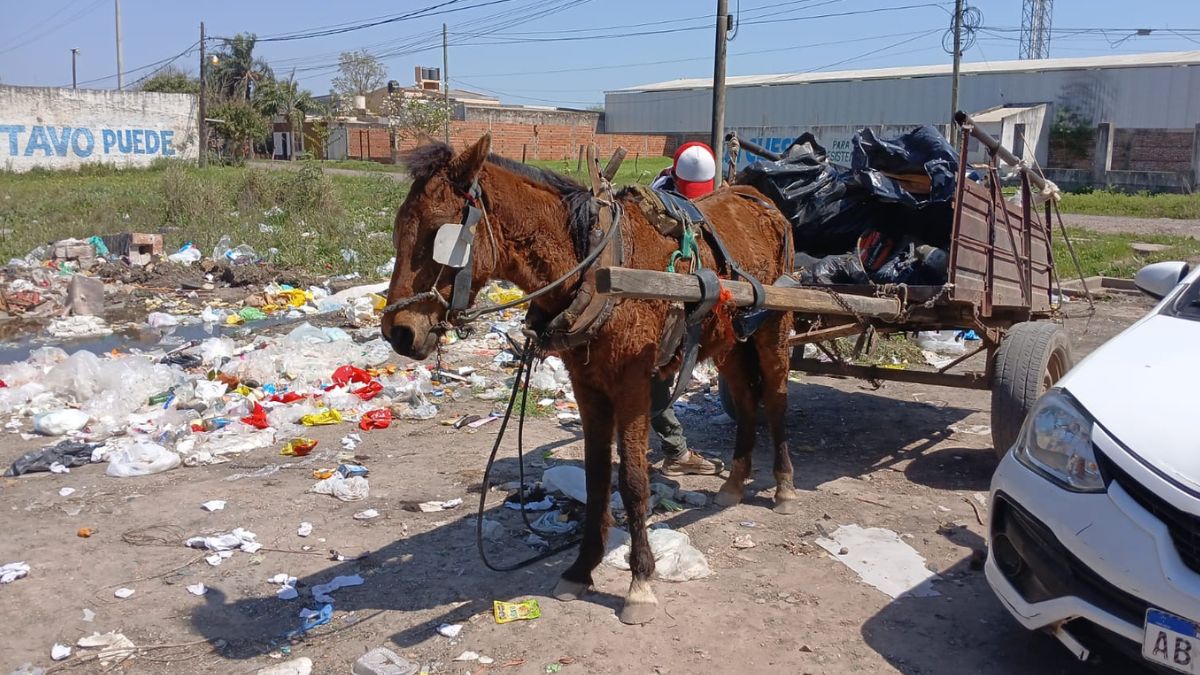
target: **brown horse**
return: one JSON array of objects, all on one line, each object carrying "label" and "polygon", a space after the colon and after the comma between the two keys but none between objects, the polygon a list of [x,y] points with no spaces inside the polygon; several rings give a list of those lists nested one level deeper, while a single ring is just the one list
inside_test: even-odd
[{"label": "brown horse", "polygon": [[[490,134],[457,156],[447,144],[427,144],[410,153],[406,161],[414,182],[394,221],[396,259],[388,297],[390,303],[417,298],[382,319],[382,333],[400,355],[423,360],[433,352],[443,331],[454,272],[433,260],[435,233],[443,224],[461,222],[470,191],[477,185],[486,216],[478,225],[473,258],[472,299],[487,279],[508,280],[528,292],[543,288],[570,271],[585,256],[596,213],[591,192],[566,177],[489,154]],[[654,557],[648,543],[646,522],[649,498],[648,434],[651,402],[650,385],[668,306],[667,301],[621,300],[591,343],[560,353],[569,371],[583,424],[587,498],[584,534],[578,558],[563,574],[554,592],[560,600],[575,600],[591,588],[593,570],[603,557],[610,512],[612,446],[615,430],[619,457],[619,489],[629,518],[632,582],[619,619],[632,625],[648,622],[655,616],[658,604],[649,582],[654,572]],[[791,314],[775,313],[745,342],[735,341],[725,305],[705,321],[700,358],[714,358],[736,402],[737,434],[731,472],[715,499],[723,507],[740,502],[750,473],[757,405],[763,403],[774,443],[775,511],[787,514],[796,511],[796,495],[784,431],[788,367],[787,340]],[[733,258],[749,273],[769,283],[788,270],[787,220],[752,188],[724,188],[698,201],[700,210],[724,240]],[[620,224],[627,267],[662,271],[679,243],[659,233],[625,194],[616,198],[626,204]],[[532,303],[546,316],[554,316],[571,304],[573,284],[567,283]],[[703,265],[721,270],[710,248],[701,242]],[[667,368],[679,369],[679,356]]]}]

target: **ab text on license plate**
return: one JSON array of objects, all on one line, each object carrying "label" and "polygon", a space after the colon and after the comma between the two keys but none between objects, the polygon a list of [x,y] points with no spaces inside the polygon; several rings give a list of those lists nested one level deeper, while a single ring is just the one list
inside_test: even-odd
[{"label": "ab text on license plate", "polygon": [[1200,673],[1200,630],[1195,622],[1155,609],[1149,609],[1146,614],[1142,653],[1145,660],[1185,673]]}]

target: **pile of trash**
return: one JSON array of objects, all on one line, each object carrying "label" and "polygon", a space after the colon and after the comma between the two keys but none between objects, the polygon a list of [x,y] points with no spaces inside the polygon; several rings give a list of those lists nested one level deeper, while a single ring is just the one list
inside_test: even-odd
[{"label": "pile of trash", "polygon": [[387,363],[392,350],[381,338],[359,343],[342,329],[301,324],[281,337],[258,336],[244,345],[224,336],[193,342],[168,352],[98,355],[82,350],[69,355],[55,346],[36,349],[26,361],[0,366],[0,414],[11,417],[3,427],[13,433],[31,432],[62,440],[17,459],[7,475],[41,471],[62,471],[91,462],[107,461],[109,476],[136,476],[168,470],[180,465],[192,466],[224,462],[234,455],[283,443],[282,454],[302,455],[312,448],[301,441],[307,426],[353,424],[363,431],[387,428],[394,419],[431,419],[439,410],[429,399],[434,390],[429,370],[419,365],[405,371]]},{"label": "pile of trash", "polygon": [[850,167],[830,163],[827,152],[810,132],[799,136],[777,161],[757,161],[741,171],[734,182],[754,186],[768,196],[792,222],[800,279],[807,284],[905,283],[911,285],[941,285],[947,281],[948,255],[952,225],[952,201],[955,193],[959,158],[952,146],[931,126],[920,127],[896,139],[880,139],[867,127],[853,136]]}]

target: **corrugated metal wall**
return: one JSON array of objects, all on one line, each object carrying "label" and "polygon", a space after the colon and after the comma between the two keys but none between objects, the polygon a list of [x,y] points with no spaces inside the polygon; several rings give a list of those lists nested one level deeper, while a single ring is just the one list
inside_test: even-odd
[{"label": "corrugated metal wall", "polygon": [[[960,88],[960,107],[971,112],[1006,104],[1050,103],[1052,109],[1068,104],[1096,123],[1109,122],[1124,128],[1193,128],[1200,120],[1200,66],[1188,65],[1047,71],[1035,73],[983,73],[963,76]],[[950,76],[733,87],[727,91],[726,126],[732,128],[835,125],[859,125],[944,123],[949,119]],[[711,93],[710,89],[606,93],[605,129],[615,133],[671,133],[704,132],[710,127]]]}]

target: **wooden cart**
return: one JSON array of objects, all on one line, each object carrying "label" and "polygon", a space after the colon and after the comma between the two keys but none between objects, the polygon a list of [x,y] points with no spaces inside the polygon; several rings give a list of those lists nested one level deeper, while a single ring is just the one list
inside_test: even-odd
[{"label": "wooden cart", "polygon": [[[999,457],[1015,442],[1024,417],[1036,400],[1072,366],[1070,343],[1060,324],[1052,320],[1058,315],[1057,297],[1061,297],[1051,247],[1052,199],[1041,208],[1034,206],[1046,183],[960,112],[956,117],[962,129],[962,156],[967,156],[971,141],[982,143],[991,157],[981,184],[966,178],[966,161],[960,163],[955,199],[947,285],[941,286],[870,285],[846,286],[767,287],[767,307],[795,312],[796,321],[791,364],[794,370],[812,374],[991,390],[992,436]],[[868,348],[874,338],[892,333],[971,329],[980,337],[977,347],[935,371],[853,364],[852,359]],[[699,284],[692,276],[607,267],[598,271],[597,290],[619,297],[699,301]],[[1011,203],[1001,192],[998,160],[1018,168],[1021,189]],[[725,282],[739,305],[752,304],[752,291],[747,283]],[[853,354],[842,354],[833,340],[858,335]],[[742,140],[740,147],[774,160],[778,158]],[[814,344],[824,359],[804,358],[806,344]],[[732,405],[722,390],[724,409],[732,415]],[[982,369],[967,370],[965,366],[982,362]]]}]

